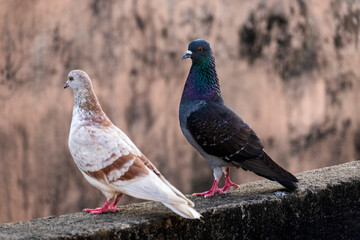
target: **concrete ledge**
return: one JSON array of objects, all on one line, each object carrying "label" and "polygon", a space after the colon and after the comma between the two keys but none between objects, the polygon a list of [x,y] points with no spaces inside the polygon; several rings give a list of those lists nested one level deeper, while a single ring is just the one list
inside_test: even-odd
[{"label": "concrete ledge", "polygon": [[339,165],[301,173],[296,175],[300,179],[299,190],[293,193],[283,192],[281,186],[269,181],[263,181],[241,185],[241,190],[234,190],[226,195],[218,195],[208,199],[190,197],[194,201],[197,209],[203,216],[203,220],[189,220],[183,219],[172,213],[161,204],[150,202],[121,206],[119,213],[110,213],[99,215],[93,215],[81,213],[32,220],[25,222],[13,223],[0,225],[0,239],[123,239],[286,239],[360,239],[360,160]]}]

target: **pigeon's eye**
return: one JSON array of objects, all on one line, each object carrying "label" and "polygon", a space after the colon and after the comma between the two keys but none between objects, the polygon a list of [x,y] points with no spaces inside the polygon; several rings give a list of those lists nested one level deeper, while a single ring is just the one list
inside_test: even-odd
[{"label": "pigeon's eye", "polygon": [[71,81],[73,81],[74,80],[72,76],[70,76],[69,79]]},{"label": "pigeon's eye", "polygon": [[199,47],[198,50],[200,52],[204,49],[201,47]]}]

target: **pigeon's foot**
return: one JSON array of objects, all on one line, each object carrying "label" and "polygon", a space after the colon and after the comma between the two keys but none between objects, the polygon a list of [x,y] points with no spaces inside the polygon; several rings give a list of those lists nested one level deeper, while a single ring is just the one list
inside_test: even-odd
[{"label": "pigeon's foot", "polygon": [[92,209],[88,208],[81,210],[84,212],[88,212],[92,214],[98,214],[108,212],[117,212],[118,210],[116,206],[111,206],[111,205],[106,208],[103,207],[99,208]]},{"label": "pigeon's foot", "polygon": [[191,195],[198,196],[204,196],[205,198],[213,196],[216,193],[222,194],[224,193],[220,190],[222,189],[215,188],[217,189],[212,189],[214,188],[210,189],[209,191],[201,193],[194,193]]},{"label": "pigeon's foot", "polygon": [[108,211],[113,212],[118,212],[118,208],[115,206],[109,206]]},{"label": "pigeon's foot", "polygon": [[231,187],[232,186],[236,188],[240,188],[240,186],[234,183],[230,180],[230,169],[231,168],[227,167],[225,169],[224,167],[225,178],[225,182],[224,187],[219,190],[223,192],[224,193],[228,193]]},{"label": "pigeon's foot", "polygon": [[92,209],[88,208],[81,210],[84,212],[90,212],[92,214],[98,214],[106,212],[117,212],[118,210],[116,206],[118,202],[122,196],[123,194],[121,193],[117,195],[112,203],[110,205],[110,200],[107,200],[101,208]]},{"label": "pigeon's foot", "polygon": [[204,196],[205,198],[213,196],[216,193],[223,194],[223,191],[220,189],[219,189],[217,185],[218,185],[218,180],[214,180],[214,182],[211,189],[209,191],[201,193],[194,193],[191,195],[198,196]]},{"label": "pigeon's foot", "polygon": [[109,211],[113,212],[117,212],[118,210],[116,206],[123,194],[121,193],[117,195],[113,202],[109,205],[108,210]]},{"label": "pigeon's foot", "polygon": [[84,212],[88,212],[92,214],[98,214],[106,212],[108,212],[109,209],[99,208],[93,209],[88,208],[81,210]]},{"label": "pigeon's foot", "polygon": [[[110,210],[109,208],[110,202],[108,199],[101,208],[92,209],[88,208],[81,210],[84,212],[90,212],[92,214],[98,214],[103,213],[105,212],[114,210],[112,206]],[[115,207],[116,209],[116,206]]]},{"label": "pigeon's foot", "polygon": [[232,186],[236,188],[240,188],[240,186],[232,182],[231,181],[231,180],[227,178],[226,180],[225,178],[225,183],[224,187],[219,190],[222,191],[224,193],[228,193],[231,187]]}]

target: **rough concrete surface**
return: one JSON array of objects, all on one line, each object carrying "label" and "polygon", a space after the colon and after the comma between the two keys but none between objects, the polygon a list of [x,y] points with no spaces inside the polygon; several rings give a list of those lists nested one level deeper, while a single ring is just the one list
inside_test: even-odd
[{"label": "rough concrete surface", "polygon": [[[360,49],[359,44],[360,0],[164,0],[81,0],[0,0],[0,213],[0,223],[26,220],[52,215],[71,213],[86,207],[93,207],[103,203],[104,198],[100,191],[88,184],[76,167],[70,155],[67,144],[73,103],[72,90],[62,88],[70,70],[81,68],[86,71],[92,79],[96,93],[104,110],[115,124],[124,131],[170,182],[185,193],[199,192],[211,187],[213,175],[205,160],[192,148],[181,133],[178,118],[178,109],[182,91],[191,62],[181,60],[189,42],[196,38],[205,38],[211,43],[216,59],[217,68],[224,101],[246,121],[250,124],[263,141],[267,152],[277,163],[294,173],[356,160],[360,158],[360,88]],[[230,173],[237,184],[262,179],[254,174],[240,170]],[[121,203],[133,202],[134,198],[123,196]]]},{"label": "rough concrete surface", "polygon": [[292,193],[285,192],[278,184],[267,180],[242,185],[240,190],[232,190],[228,195],[216,195],[208,199],[196,197],[191,198],[202,215],[202,220],[187,220],[177,216],[160,204],[151,202],[133,204],[120,207],[118,213],[109,213],[98,215],[92,215],[85,213],[80,213],[39,219],[23,222],[0,225],[0,239],[163,239],[359,239],[360,227],[360,160],[339,165],[296,174],[299,180],[299,189]]}]

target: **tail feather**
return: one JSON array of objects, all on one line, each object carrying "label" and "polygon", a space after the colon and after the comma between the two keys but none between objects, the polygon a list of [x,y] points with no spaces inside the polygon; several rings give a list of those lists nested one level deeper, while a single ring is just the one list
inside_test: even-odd
[{"label": "tail feather", "polygon": [[194,219],[198,219],[202,216],[197,211],[190,206],[186,204],[171,204],[163,202],[162,202],[164,205],[182,217],[187,218]]},{"label": "tail feather", "polygon": [[257,174],[270,180],[276,181],[288,189],[292,191],[298,188],[296,183],[299,180],[295,176],[281,167],[277,164],[264,152],[264,153],[260,158],[256,159],[247,160],[239,164],[244,170],[248,170],[252,171]]},{"label": "tail feather", "polygon": [[181,198],[185,200],[186,200],[189,205],[189,206],[194,207],[194,203],[183,195],[180,191],[171,184],[160,174],[159,177],[176,195]]},{"label": "tail feather", "polygon": [[196,219],[200,218],[202,216],[192,207],[194,207],[194,203],[185,196],[176,188],[171,184],[160,174],[159,173],[159,178],[172,190],[174,194],[180,198],[186,201],[186,204],[173,204],[162,202],[164,205],[179,215],[185,218]]},{"label": "tail feather", "polygon": [[172,210],[176,213],[185,218],[200,218],[201,215],[194,209],[191,207],[195,205],[188,199],[178,190],[167,181],[161,174],[150,171],[149,174],[142,177],[137,178],[136,180],[124,183],[120,181],[114,182],[113,184],[118,187],[119,191],[134,197],[150,200],[159,201]]}]

